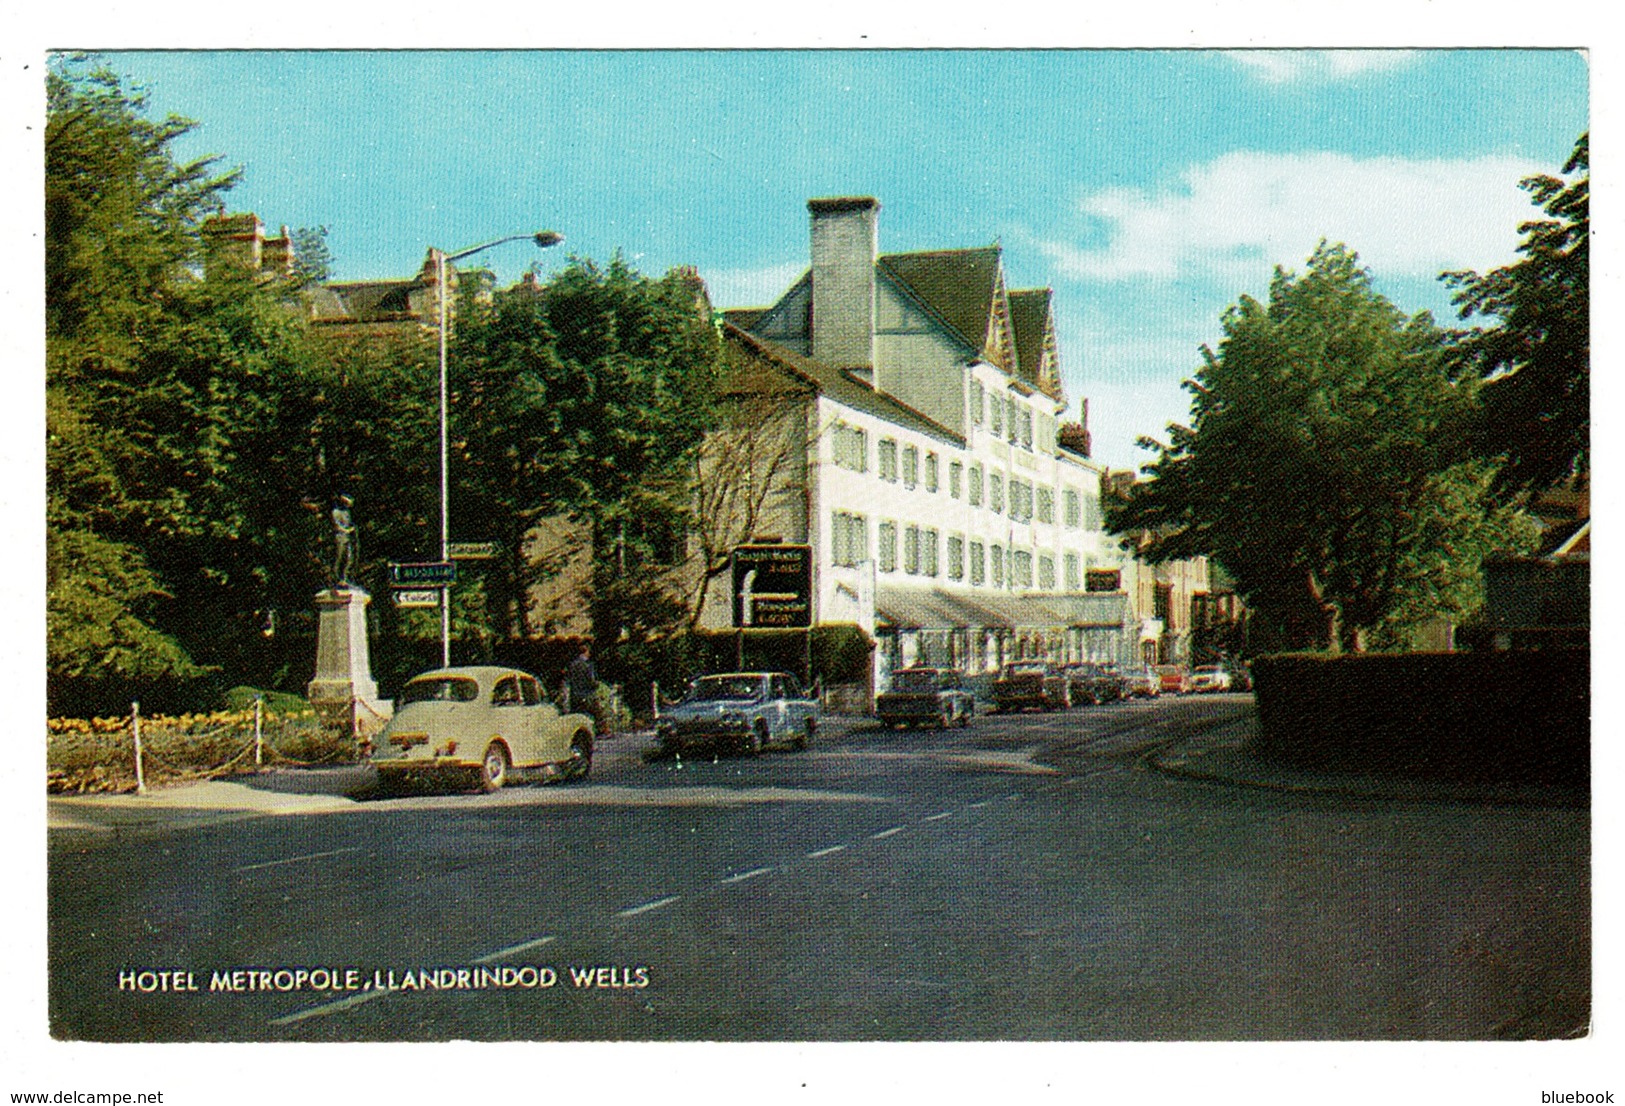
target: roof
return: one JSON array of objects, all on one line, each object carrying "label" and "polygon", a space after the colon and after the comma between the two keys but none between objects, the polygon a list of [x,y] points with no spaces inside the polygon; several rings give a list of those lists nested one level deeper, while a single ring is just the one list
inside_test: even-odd
[{"label": "roof", "polygon": [[985,344],[999,286],[1001,248],[995,245],[981,248],[883,255],[877,259],[877,267],[901,285],[960,337],[971,350],[981,351]]},{"label": "roof", "polygon": [[325,284],[311,291],[312,317],[319,321],[334,320],[359,321],[396,319],[416,315],[411,299],[412,293],[424,287],[419,278],[404,280],[371,281]]},{"label": "roof", "polygon": [[963,437],[909,406],[875,389],[846,370],[832,368],[751,333],[725,317],[724,334],[757,355],[777,363],[833,401],[900,426],[959,445],[965,444]]},{"label": "roof", "polygon": [[1052,293],[1048,288],[1009,291],[1008,298],[1018,364],[1018,373],[1020,378],[1037,387],[1043,387],[1039,375],[1045,349]]}]

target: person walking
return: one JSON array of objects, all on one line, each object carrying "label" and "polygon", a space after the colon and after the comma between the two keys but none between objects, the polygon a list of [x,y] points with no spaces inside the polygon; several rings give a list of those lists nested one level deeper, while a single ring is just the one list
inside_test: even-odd
[{"label": "person walking", "polygon": [[595,732],[602,732],[602,720],[598,697],[598,679],[591,657],[591,647],[589,643],[583,643],[577,656],[571,661],[566,670],[565,683],[569,698],[568,707],[570,711],[590,714],[593,718]]}]

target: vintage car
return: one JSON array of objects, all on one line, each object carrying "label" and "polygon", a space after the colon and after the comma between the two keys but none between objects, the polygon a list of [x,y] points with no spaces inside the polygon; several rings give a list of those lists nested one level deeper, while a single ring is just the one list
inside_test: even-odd
[{"label": "vintage car", "polygon": [[1173,694],[1187,694],[1191,689],[1190,671],[1183,665],[1171,664],[1156,666],[1155,670],[1158,677],[1161,692]]},{"label": "vintage car", "polygon": [[394,713],[367,753],[382,788],[388,790],[409,783],[472,783],[489,792],[519,780],[560,780],[586,777],[591,769],[594,721],[586,714],[561,713],[548,699],[540,680],[526,672],[493,666],[435,669],[408,680],[396,700]]},{"label": "vintage car", "polygon": [[1126,698],[1142,698],[1157,697],[1161,691],[1161,682],[1158,672],[1152,667],[1144,665],[1127,670],[1123,676],[1123,693]]},{"label": "vintage car", "polygon": [[819,719],[819,703],[805,692],[794,674],[772,672],[713,674],[697,679],[679,703],[663,709],[655,728],[660,751],[666,755],[700,747],[756,754],[771,743],[787,742],[796,748],[806,748],[815,735]]},{"label": "vintage car", "polygon": [[897,670],[892,675],[890,690],[877,696],[875,710],[877,718],[883,726],[931,725],[946,728],[951,725],[967,726],[974,714],[974,696],[963,688],[961,674],[955,670],[929,667],[910,667]]},{"label": "vintage car", "polygon": [[1124,679],[1115,665],[1086,662],[1065,665],[1063,670],[1069,681],[1072,702],[1100,704],[1124,698]]},{"label": "vintage car", "polygon": [[1005,712],[1033,708],[1044,710],[1067,709],[1072,704],[1070,682],[1065,674],[1047,662],[1034,660],[1008,663],[992,684],[991,695],[995,710]]},{"label": "vintage car", "polygon": [[1226,669],[1218,665],[1203,665],[1195,668],[1191,675],[1190,690],[1196,693],[1211,693],[1227,691],[1231,688],[1231,675]]}]

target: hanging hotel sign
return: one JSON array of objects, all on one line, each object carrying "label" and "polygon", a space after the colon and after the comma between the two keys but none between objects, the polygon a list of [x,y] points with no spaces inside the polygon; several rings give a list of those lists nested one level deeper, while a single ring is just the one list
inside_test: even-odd
[{"label": "hanging hotel sign", "polygon": [[732,564],[733,625],[738,628],[808,628],[811,624],[812,602],[812,550],[808,545],[761,544],[739,546],[734,549]]}]

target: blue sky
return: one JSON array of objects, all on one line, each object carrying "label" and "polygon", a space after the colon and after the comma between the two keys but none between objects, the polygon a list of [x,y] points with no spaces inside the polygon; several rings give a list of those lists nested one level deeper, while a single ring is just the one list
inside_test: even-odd
[{"label": "blue sky", "polygon": [[1120,469],[1149,459],[1132,444],[1189,410],[1179,383],[1199,365],[1199,345],[1219,339],[1219,314],[1242,293],[1263,296],[1274,264],[1300,267],[1321,236],[1350,243],[1399,306],[1450,317],[1440,270],[1493,267],[1513,259],[1517,224],[1535,212],[1516,183],[1530,172],[1556,172],[1588,122],[1588,63],[1569,50],[1386,50],[1382,51],[1025,50],[533,52],[108,52],[107,61],[150,95],[151,110],[198,120],[181,153],[211,153],[246,170],[231,207],[256,211],[269,226],[326,225],[341,280],[412,273],[429,245],[452,249],[543,225],[566,233],[566,247],[540,255],[523,243],[481,255],[507,281],[534,261],[551,271],[571,252],[602,260],[618,247],[651,275],[677,264],[697,265],[721,307],[771,302],[807,265],[807,198],[827,194],[870,194],[880,198],[882,252],[1001,244],[1012,287],[1053,286],[1068,396],[1088,396],[1097,457]]}]

